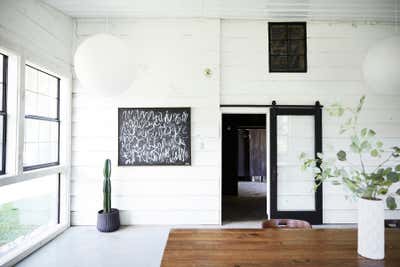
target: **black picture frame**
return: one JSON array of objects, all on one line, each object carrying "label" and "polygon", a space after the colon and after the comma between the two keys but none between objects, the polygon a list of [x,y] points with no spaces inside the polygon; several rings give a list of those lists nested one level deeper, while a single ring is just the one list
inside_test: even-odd
[{"label": "black picture frame", "polygon": [[[191,166],[191,107],[130,107],[122,107],[118,109],[118,166]],[[185,111],[188,115],[188,117],[186,122],[187,126],[187,131],[183,138],[186,140],[185,144],[187,148],[188,152],[187,157],[183,160],[172,162],[149,162],[125,163],[121,158],[121,153],[122,145],[120,140],[121,134],[121,126],[123,122],[122,113],[125,111],[135,111],[160,112],[163,114],[167,112],[172,113],[182,113],[182,115]]]}]

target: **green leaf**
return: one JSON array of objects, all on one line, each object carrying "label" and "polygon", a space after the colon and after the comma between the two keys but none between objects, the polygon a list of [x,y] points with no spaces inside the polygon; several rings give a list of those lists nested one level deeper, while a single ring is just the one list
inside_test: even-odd
[{"label": "green leaf", "polygon": [[362,96],[360,99],[359,103],[356,110],[357,113],[360,112],[363,106],[365,100],[365,96]]},{"label": "green leaf", "polygon": [[345,151],[341,150],[337,153],[337,157],[339,161],[344,161],[346,160],[346,156],[347,156]]},{"label": "green leaf", "polygon": [[354,142],[352,142],[350,146],[351,150],[355,153],[359,153],[360,150],[358,145]]},{"label": "green leaf", "polygon": [[366,150],[370,148],[371,146],[369,142],[365,140],[365,141],[362,142],[360,146],[361,150],[366,149]]},{"label": "green leaf", "polygon": [[396,158],[400,156],[400,148],[396,146],[392,148],[394,150],[392,154],[392,156]]},{"label": "green leaf", "polygon": [[400,164],[396,166],[395,169],[397,172],[400,172]]},{"label": "green leaf", "polygon": [[391,196],[388,196],[386,200],[387,207],[392,210],[396,209],[397,205],[395,200],[396,199]]},{"label": "green leaf", "polygon": [[372,157],[377,157],[379,154],[378,150],[375,149],[370,152],[370,153]]},{"label": "green leaf", "polygon": [[362,137],[366,137],[368,129],[367,128],[363,128],[361,131],[361,135]]},{"label": "green leaf", "polygon": [[372,137],[376,135],[376,132],[374,130],[370,129],[368,132],[368,137]]},{"label": "green leaf", "polygon": [[388,189],[386,188],[381,188],[378,190],[378,194],[381,195],[386,195],[388,191]]},{"label": "green leaf", "polygon": [[383,143],[381,141],[377,141],[376,144],[377,148],[379,148],[383,147]]},{"label": "green leaf", "polygon": [[339,117],[343,115],[344,113],[344,109],[339,103],[335,103],[331,105],[327,108],[327,110],[330,116],[334,116]]},{"label": "green leaf", "polygon": [[387,179],[393,183],[399,182],[398,181],[398,177],[397,173],[393,172],[391,172],[387,175]]}]

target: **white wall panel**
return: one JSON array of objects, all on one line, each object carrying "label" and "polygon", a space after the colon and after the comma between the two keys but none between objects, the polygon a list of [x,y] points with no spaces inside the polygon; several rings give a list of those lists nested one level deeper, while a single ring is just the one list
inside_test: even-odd
[{"label": "white wall panel", "polygon": [[[338,101],[346,105],[356,105],[361,95],[366,94],[367,98],[364,112],[360,118],[361,126],[372,127],[383,140],[387,147],[400,144],[400,125],[399,120],[400,104],[400,95],[380,95],[369,90],[363,82],[361,67],[368,48],[380,40],[393,35],[396,31],[393,25],[350,23],[334,23],[312,22],[307,23],[308,73],[268,73],[268,23],[264,21],[222,20],[221,25],[221,104],[270,104],[272,100],[276,100],[278,104],[314,104],[317,99],[324,105]],[[356,223],[356,203],[344,197],[350,193],[326,183],[324,187],[323,222],[328,223]],[[326,152],[330,146],[335,149],[348,149],[349,140],[339,135],[338,120],[330,117],[324,112],[323,119],[323,142]],[[300,186],[304,180],[304,176],[297,166],[288,166],[281,170],[281,176],[293,177],[293,187],[287,187],[285,198],[292,197],[300,202],[306,188]],[[304,150],[304,145],[300,144],[292,148],[293,153],[289,158],[294,159]],[[400,218],[400,210],[386,212],[387,218]],[[370,169],[376,166],[376,162],[367,158],[367,164]],[[356,158],[349,158],[356,163]]]},{"label": "white wall panel", "polygon": [[[218,224],[220,219],[220,117],[219,104],[268,104],[275,99],[281,104],[312,104],[318,99],[324,106],[337,100],[347,105],[355,105],[362,94],[368,95],[365,112],[360,118],[361,124],[374,128],[387,146],[397,145],[400,140],[399,131],[400,95],[379,95],[368,90],[363,81],[361,68],[367,49],[376,42],[394,33],[394,27],[386,24],[308,22],[307,26],[308,46],[308,73],[268,73],[268,23],[262,20],[166,19],[110,19],[108,26],[105,19],[77,19],[76,37],[77,44],[92,34],[108,30],[127,41],[134,54],[136,69],[131,72],[137,77],[131,88],[118,97],[105,98],[89,94],[76,79],[74,89],[72,119],[73,123],[72,222],[76,224],[94,224],[96,220],[96,211],[101,208],[101,171],[104,158],[108,157],[113,160],[114,202],[122,211],[121,216],[123,224],[180,224],[201,223]],[[158,107],[190,106],[192,110],[192,167],[117,167],[117,107]],[[356,203],[345,199],[346,192],[339,187],[324,185],[324,223],[351,223],[356,221]],[[323,118],[323,141],[326,151],[330,144],[336,149],[346,148],[348,141],[342,136],[338,135],[336,119],[330,118],[325,114]],[[285,176],[294,175],[293,183],[287,190],[288,197],[305,197],[309,187],[304,185],[305,177],[297,166],[285,166]],[[307,145],[307,141],[291,149],[294,154],[304,151]],[[204,69],[210,67],[214,73],[207,79],[203,74]],[[400,217],[398,211],[387,211],[387,218]],[[375,162],[367,162],[371,168]],[[297,155],[290,155],[293,160]]]},{"label": "white wall panel", "polygon": [[[133,52],[136,67],[131,73],[137,77],[131,87],[119,96],[104,98],[88,93],[76,79],[73,99],[72,162],[72,222],[76,224],[96,224],[96,211],[102,208],[102,166],[105,158],[112,159],[113,206],[121,210],[122,224],[189,224],[193,223],[220,224],[220,181],[219,102],[219,20],[144,19],[134,20],[113,19],[109,23],[111,33],[120,34]],[[119,107],[191,107],[192,166],[169,166],[117,167],[117,112]],[[78,20],[76,36],[78,43],[88,36],[103,31],[106,27],[105,20]],[[211,68],[213,73],[211,77],[205,77],[203,73],[205,68]]]}]

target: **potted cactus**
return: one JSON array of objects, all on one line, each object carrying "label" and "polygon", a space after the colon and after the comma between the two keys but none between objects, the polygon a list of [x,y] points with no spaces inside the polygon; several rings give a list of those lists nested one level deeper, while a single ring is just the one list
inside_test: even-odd
[{"label": "potted cactus", "polygon": [[104,167],[103,196],[103,210],[98,211],[97,218],[97,229],[101,232],[112,232],[118,230],[120,226],[119,210],[111,208],[111,182],[110,178],[111,174],[111,159],[106,159]]}]

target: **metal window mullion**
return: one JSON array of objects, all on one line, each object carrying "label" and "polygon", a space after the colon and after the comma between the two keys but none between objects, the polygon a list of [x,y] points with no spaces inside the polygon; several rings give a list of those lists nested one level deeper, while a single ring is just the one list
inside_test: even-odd
[{"label": "metal window mullion", "polygon": [[6,159],[7,147],[6,143],[7,139],[7,101],[8,69],[8,57],[4,55],[2,55],[3,59],[3,72],[2,95],[3,99],[2,100],[2,108],[1,115],[3,116],[2,143],[2,166],[0,172],[1,176],[2,175],[6,173]]},{"label": "metal window mullion", "polygon": [[59,122],[59,119],[58,118],[54,118],[42,116],[36,115],[25,115],[25,119],[39,120],[51,122]]}]

